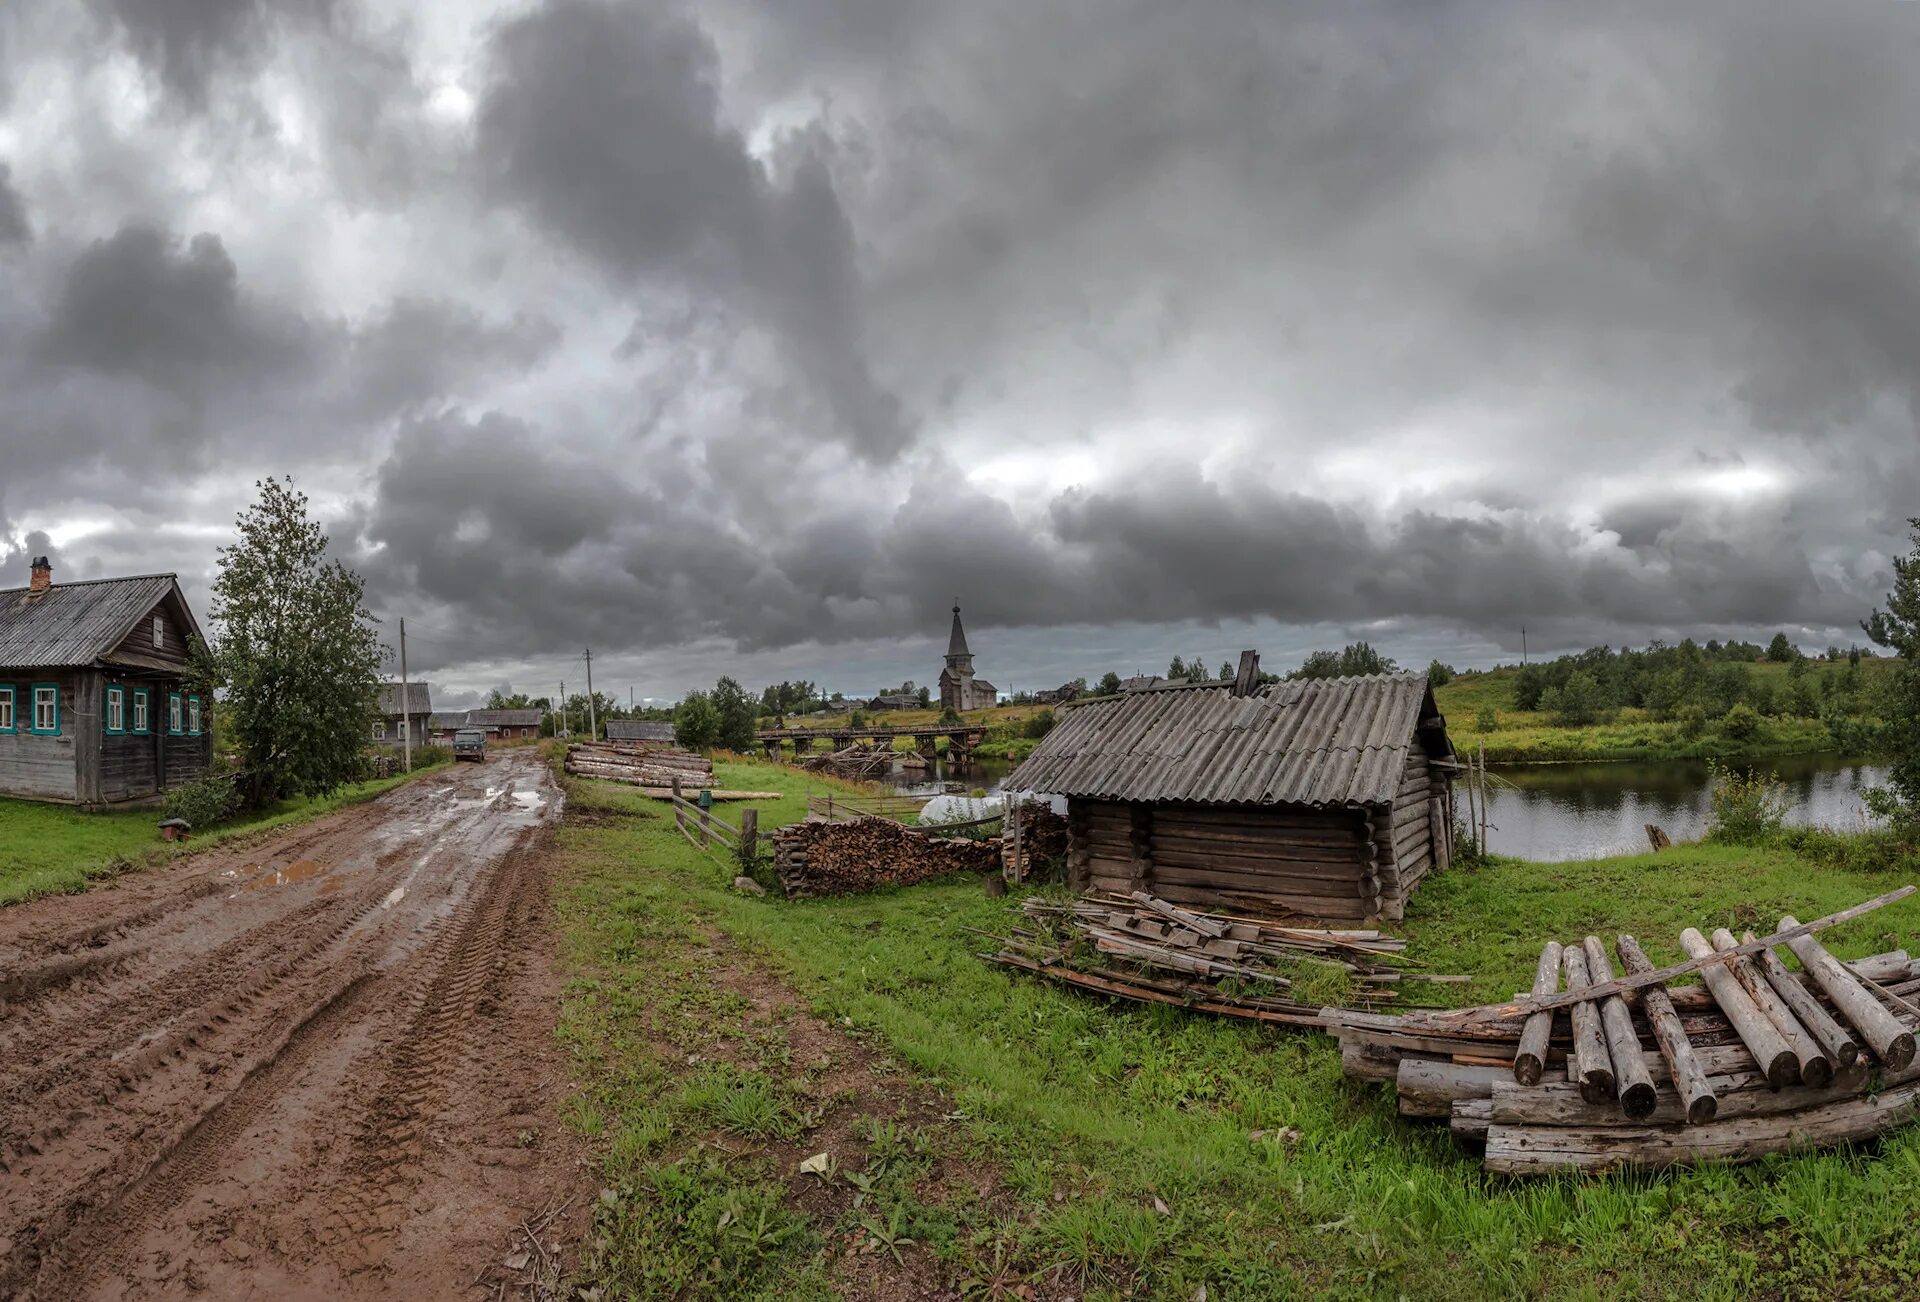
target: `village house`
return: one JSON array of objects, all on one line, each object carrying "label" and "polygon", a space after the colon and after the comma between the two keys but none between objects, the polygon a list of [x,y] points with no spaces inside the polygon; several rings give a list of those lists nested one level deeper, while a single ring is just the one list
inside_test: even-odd
[{"label": "village house", "polygon": [[1066,798],[1069,881],[1076,889],[1125,893],[1144,890],[1177,903],[1263,916],[1297,914],[1341,924],[1402,917],[1407,897],[1427,872],[1445,868],[1451,859],[1453,751],[1425,676],[1401,674],[1259,684],[1258,658],[1248,652],[1234,681],[1168,684],[1061,706],[1056,727],[1006,780],[1005,788]]},{"label": "village house", "polygon": [[489,742],[523,741],[537,739],[542,725],[543,711],[537,708],[514,708],[510,709],[473,709],[466,712],[463,727],[485,731]]},{"label": "village house", "polygon": [[405,700],[402,699],[402,683],[380,683],[375,711],[370,730],[370,741],[384,746],[399,747],[410,740],[414,746],[425,745],[429,737],[432,714],[430,683],[414,682],[405,685]]},{"label": "village house", "polygon": [[605,728],[606,740],[613,742],[636,743],[672,743],[674,739],[674,726],[671,721],[655,720],[611,719],[606,721]]},{"label": "village house", "polygon": [[921,708],[922,704],[917,694],[901,693],[882,693],[866,701],[864,708],[870,711],[908,710]]},{"label": "village house", "polygon": [[173,574],[54,584],[47,556],[32,560],[29,586],[0,591],[0,795],[94,806],[146,799],[205,775],[212,768],[211,701],[188,687],[189,646],[200,631]]},{"label": "village house", "polygon": [[1032,698],[1035,704],[1049,706],[1063,704],[1073,701],[1080,695],[1081,689],[1076,683],[1066,683],[1055,689],[1047,689],[1034,692]]},{"label": "village house", "polygon": [[997,690],[992,683],[976,677],[960,617],[960,607],[956,604],[952,609],[953,617],[945,663],[938,680],[938,695],[942,709],[949,709],[960,712],[991,707],[997,703]]}]

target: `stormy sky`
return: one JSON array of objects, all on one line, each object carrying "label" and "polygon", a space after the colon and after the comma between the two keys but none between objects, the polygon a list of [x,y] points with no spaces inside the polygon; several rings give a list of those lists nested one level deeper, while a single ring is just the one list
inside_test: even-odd
[{"label": "stormy sky", "polygon": [[450,706],[499,683],[546,693],[594,647],[596,686],[664,699],[733,671],[751,683],[800,676],[854,693],[936,674],[951,603],[964,605],[980,671],[1005,690],[1261,647],[1271,668],[1359,636],[1410,662],[1482,663],[1590,643],[1787,631],[1808,648],[1861,640],[1854,622],[1882,596],[1920,485],[1920,5],[1327,0],[1323,3],[545,0],[7,0],[0,21],[0,582],[24,582],[26,555],[51,552],[59,579],[177,569],[203,614],[218,547],[260,476],[293,475],[387,621],[408,617],[410,665]]}]

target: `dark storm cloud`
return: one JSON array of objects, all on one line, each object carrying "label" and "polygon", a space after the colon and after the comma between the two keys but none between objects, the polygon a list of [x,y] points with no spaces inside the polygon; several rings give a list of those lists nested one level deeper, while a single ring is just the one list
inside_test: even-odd
[{"label": "dark storm cloud", "polygon": [[32,233],[27,217],[24,201],[18,192],[11,184],[10,170],[5,163],[0,162],[0,246],[11,244],[23,244],[31,241]]},{"label": "dark storm cloud", "polygon": [[493,42],[493,70],[478,116],[478,161],[494,193],[513,201],[623,279],[717,292],[780,338],[793,363],[824,398],[832,422],[818,433],[839,438],[866,455],[886,460],[900,451],[908,435],[897,401],[877,385],[863,357],[859,278],[850,226],[815,138],[789,141],[782,176],[775,177],[720,114],[716,52],[703,31],[648,4],[554,0],[503,27]]},{"label": "dark storm cloud", "polygon": [[216,72],[229,67],[242,71],[252,68],[269,40],[274,23],[283,19],[326,21],[336,7],[336,0],[88,0],[99,21],[121,32],[134,52],[161,77],[170,92],[188,103],[199,104],[206,98],[209,82]]}]

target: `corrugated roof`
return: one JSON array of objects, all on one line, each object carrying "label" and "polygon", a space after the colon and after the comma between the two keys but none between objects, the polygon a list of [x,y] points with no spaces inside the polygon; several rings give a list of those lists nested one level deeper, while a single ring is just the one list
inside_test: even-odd
[{"label": "corrugated roof", "polygon": [[434,730],[452,730],[466,726],[467,713],[463,711],[454,712],[434,712],[429,717],[428,726]]},{"label": "corrugated roof", "polygon": [[523,709],[475,709],[467,712],[467,725],[475,727],[513,727],[536,726],[542,722],[543,712],[536,708]]},{"label": "corrugated roof", "polygon": [[[409,715],[431,714],[430,684],[423,682],[409,682],[407,686],[407,707],[404,712]],[[397,717],[403,713],[401,705],[401,683],[381,683],[379,687],[379,693],[376,714]]]},{"label": "corrugated roof", "polygon": [[[1100,799],[1225,804],[1363,805],[1392,803],[1420,720],[1439,715],[1423,675],[1378,675],[1272,683],[1244,697],[1233,696],[1230,683],[1171,684],[1061,707],[1057,725],[1002,785],[1009,789]],[[1430,748],[1451,755],[1442,729]]]},{"label": "corrugated roof", "polygon": [[173,574],[152,575],[55,584],[35,598],[27,587],[0,591],[0,666],[11,668],[65,667],[91,664],[109,653],[145,615],[177,586]]},{"label": "corrugated roof", "polygon": [[674,737],[674,726],[671,721],[611,719],[605,723],[606,737],[610,740],[657,741],[671,741]]}]

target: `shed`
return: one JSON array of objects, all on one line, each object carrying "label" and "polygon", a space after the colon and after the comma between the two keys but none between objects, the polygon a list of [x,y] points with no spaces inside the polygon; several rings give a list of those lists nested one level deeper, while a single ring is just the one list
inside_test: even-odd
[{"label": "shed", "polygon": [[212,703],[188,683],[190,646],[201,632],[172,573],[55,584],[47,557],[32,560],[29,586],[0,591],[0,794],[93,806],[146,799],[207,774],[212,762]]},{"label": "shed", "polygon": [[606,740],[610,741],[629,742],[650,742],[671,743],[675,739],[674,726],[671,721],[627,719],[608,719],[605,725]]},{"label": "shed", "polygon": [[1340,924],[1402,916],[1406,899],[1424,874],[1451,861],[1452,748],[1425,676],[1399,674],[1259,684],[1256,657],[1249,656],[1236,682],[1171,683],[1059,707],[1057,725],[1003,785],[1066,798],[1069,879],[1077,889],[1152,893],[1170,900],[1211,909],[1266,915],[1301,914]]}]

